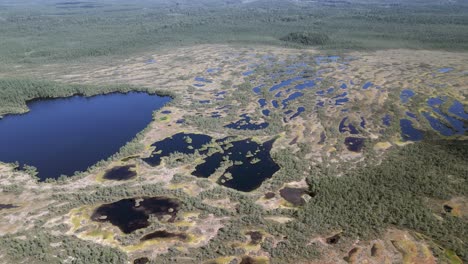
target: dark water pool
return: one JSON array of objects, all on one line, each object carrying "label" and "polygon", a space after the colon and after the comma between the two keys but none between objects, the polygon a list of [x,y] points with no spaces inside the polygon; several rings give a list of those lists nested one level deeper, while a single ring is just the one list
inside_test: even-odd
[{"label": "dark water pool", "polygon": [[465,108],[463,104],[460,102],[456,100],[455,100],[452,105],[448,108],[449,113],[453,114],[463,119],[468,120],[468,112],[463,108]]},{"label": "dark water pool", "polygon": [[[359,132],[356,128],[352,123],[348,122],[348,117],[344,117],[346,118],[343,118],[339,125],[339,132],[342,133],[348,132],[351,134],[359,134]],[[347,122],[347,126],[346,124]]]},{"label": "dark water pool", "polygon": [[366,82],[363,86],[362,88],[365,89],[367,89],[371,87],[372,85],[373,87],[373,83],[371,82]]},{"label": "dark water pool", "polygon": [[204,163],[198,165],[192,175],[203,178],[209,177],[220,167],[224,157],[228,157],[234,164],[226,169],[225,173],[218,179],[218,184],[241,191],[248,192],[258,188],[266,179],[271,178],[273,174],[277,172],[280,168],[273,160],[270,153],[274,140],[260,144],[250,139],[245,140],[235,141],[228,144],[222,144],[222,152],[217,152],[206,158]]},{"label": "dark water pool", "polygon": [[[225,151],[229,154],[229,159],[233,161],[242,161],[242,164],[237,165],[235,164],[227,169],[224,175],[219,178],[218,183],[224,186],[245,192],[249,192],[255,190],[267,179],[271,178],[280,168],[274,161],[270,155],[270,153],[274,140],[273,140],[260,144],[250,140],[244,140],[231,143],[233,146]],[[252,156],[248,155],[250,151],[254,155]]]},{"label": "dark water pool", "polygon": [[201,148],[204,145],[209,143],[213,139],[209,136],[201,134],[195,134],[179,133],[164,139],[153,144],[152,145],[155,149],[149,158],[142,159],[147,163],[152,166],[156,166],[160,165],[162,158],[168,156],[173,153],[177,152],[187,154],[193,154],[196,150]]},{"label": "dark water pool", "polygon": [[40,179],[57,178],[61,175],[71,175],[76,171],[83,171],[100,160],[105,159],[115,153],[141,130],[145,128],[152,119],[152,112],[164,106],[171,98],[132,92],[125,94],[113,94],[88,97],[75,96],[67,98],[35,101],[28,104],[30,112],[23,115],[10,115],[0,120],[0,161],[7,162],[13,162],[17,161],[21,164],[28,164],[38,168]]},{"label": "dark water pool", "polygon": [[270,124],[266,122],[257,123],[253,123],[250,117],[246,114],[239,115],[242,119],[224,126],[224,127],[237,130],[259,130],[267,128]]},{"label": "dark water pool", "polygon": [[16,208],[18,207],[12,204],[0,204],[0,210],[7,209],[11,209]]},{"label": "dark water pool", "polygon": [[403,139],[403,141],[418,141],[422,140],[424,136],[423,131],[420,130],[413,127],[413,125],[411,121],[407,119],[401,119],[400,122],[401,136]]},{"label": "dark water pool", "polygon": [[453,71],[453,68],[442,68],[437,71],[440,73],[447,73]]},{"label": "dark water pool", "polygon": [[289,102],[303,96],[304,94],[301,92],[296,92],[290,95],[286,99],[282,100],[283,109],[286,108]]},{"label": "dark water pool", "polygon": [[110,169],[106,171],[103,177],[104,179],[109,180],[114,180],[119,181],[128,180],[133,178],[137,176],[137,174],[135,170],[136,169],[136,165],[127,165],[123,166],[118,166]]},{"label": "dark water pool", "polygon": [[389,114],[386,114],[382,119],[382,123],[386,126],[390,126],[392,118],[391,117]]},{"label": "dark water pool", "polygon": [[361,152],[364,146],[365,140],[364,138],[352,137],[346,137],[344,142],[348,150],[354,152]]},{"label": "dark water pool", "polygon": [[415,93],[413,90],[409,89],[405,89],[401,91],[400,95],[400,99],[402,103],[407,103],[411,97],[412,97],[416,94]]},{"label": "dark water pool", "polygon": [[308,194],[307,189],[303,188],[294,188],[286,187],[280,190],[280,196],[290,203],[295,206],[301,206],[305,204],[305,200],[302,197],[303,195]]},{"label": "dark water pool", "polygon": [[299,107],[297,108],[297,112],[289,118],[291,119],[291,120],[297,117],[306,110],[305,109],[305,108],[301,106],[302,107]]},{"label": "dark water pool", "polygon": [[144,236],[139,240],[142,241],[146,241],[156,239],[176,239],[185,240],[189,237],[186,234],[182,233],[177,233],[169,232],[165,230],[159,230],[154,232],[153,232]]},{"label": "dark water pool", "polygon": [[136,230],[144,228],[150,225],[149,217],[152,216],[159,218],[161,221],[164,216],[170,216],[169,221],[171,222],[175,220],[179,206],[179,202],[176,200],[164,197],[143,197],[141,198],[136,198],[124,199],[113,203],[100,205],[93,213],[91,217],[92,220],[98,222],[109,222],[113,225],[118,227],[121,231],[127,234],[131,233]]}]

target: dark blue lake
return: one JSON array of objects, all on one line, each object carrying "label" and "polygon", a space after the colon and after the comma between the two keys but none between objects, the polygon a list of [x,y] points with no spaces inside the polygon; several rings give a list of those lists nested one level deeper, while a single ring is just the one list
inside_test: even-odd
[{"label": "dark blue lake", "polygon": [[153,111],[163,107],[171,98],[134,92],[126,94],[113,94],[88,97],[75,96],[67,98],[34,101],[28,104],[30,112],[23,115],[10,115],[0,120],[0,162],[13,162],[17,161],[21,164],[26,164],[34,166],[38,169],[41,180],[48,178],[57,178],[62,174],[70,176],[76,171],[83,171],[100,160],[107,158],[115,153],[151,122]]}]

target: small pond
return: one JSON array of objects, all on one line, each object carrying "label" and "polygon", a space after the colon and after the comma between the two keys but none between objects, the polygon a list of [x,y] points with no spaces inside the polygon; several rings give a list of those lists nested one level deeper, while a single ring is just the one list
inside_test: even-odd
[{"label": "small pond", "polygon": [[117,166],[106,171],[103,177],[104,179],[109,180],[114,180],[119,181],[128,180],[136,177],[137,175],[136,169],[136,165],[131,165],[121,166]]},{"label": "small pond", "polygon": [[140,229],[147,227],[150,225],[149,219],[150,215],[159,218],[161,221],[165,215],[169,217],[169,222],[173,222],[175,220],[179,206],[179,202],[176,200],[164,197],[144,197],[138,198],[123,199],[113,203],[100,205],[94,212],[91,217],[92,220],[98,222],[109,222],[113,225],[118,227],[124,233],[128,234]]},{"label": "small pond", "polygon": [[413,127],[413,125],[411,121],[407,119],[401,119],[400,121],[401,135],[402,139],[403,137],[403,141],[418,141],[422,140],[424,136],[423,131],[420,130]]},{"label": "small pond", "polygon": [[303,188],[296,188],[286,187],[280,190],[280,196],[294,206],[300,206],[304,205],[306,201],[304,200],[303,196],[307,194],[309,194],[308,193],[307,189]]},{"label": "small pond", "polygon": [[185,154],[191,154],[195,153],[195,150],[200,149],[204,145],[209,143],[213,139],[209,136],[201,134],[195,134],[179,133],[150,145],[155,148],[153,152],[149,158],[142,159],[147,163],[152,166],[156,166],[160,165],[162,158],[170,155],[177,152]]},{"label": "small pond", "polygon": [[267,128],[270,124],[266,122],[257,123],[253,123],[250,117],[246,114],[242,114],[241,116],[240,114],[241,119],[235,122],[234,122],[224,126],[227,128],[239,130],[259,130]]},{"label": "small pond", "polygon": [[204,163],[198,165],[192,175],[199,177],[206,178],[212,175],[220,166],[226,156],[234,164],[227,168],[225,172],[218,181],[218,184],[241,191],[248,192],[258,188],[266,179],[271,178],[273,174],[279,170],[279,166],[271,158],[270,153],[274,140],[260,144],[250,139],[231,142],[222,145],[222,152],[217,152],[207,157]]},{"label": "small pond", "polygon": [[169,232],[165,230],[160,230],[153,232],[144,236],[140,239],[141,242],[155,239],[172,239],[185,240],[189,237],[186,234],[182,233],[175,233]]},{"label": "small pond", "polygon": [[354,152],[361,152],[364,146],[365,140],[364,138],[352,137],[346,137],[344,142],[348,150]]}]

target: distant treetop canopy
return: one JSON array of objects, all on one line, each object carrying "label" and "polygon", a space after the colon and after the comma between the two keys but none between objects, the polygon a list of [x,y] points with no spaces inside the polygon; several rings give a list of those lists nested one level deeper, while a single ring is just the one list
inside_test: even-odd
[{"label": "distant treetop canopy", "polygon": [[328,44],[330,40],[329,36],[323,33],[311,32],[293,32],[279,39],[283,41],[284,41],[297,43],[305,45],[323,45]]}]

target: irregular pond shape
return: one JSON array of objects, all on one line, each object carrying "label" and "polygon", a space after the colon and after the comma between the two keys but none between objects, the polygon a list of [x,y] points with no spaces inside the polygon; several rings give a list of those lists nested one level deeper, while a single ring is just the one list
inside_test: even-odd
[{"label": "irregular pond shape", "polygon": [[262,114],[265,116],[269,116],[270,114],[270,110],[266,109],[264,109],[263,111],[262,109]]},{"label": "irregular pond shape", "polygon": [[442,68],[437,71],[440,73],[446,73],[450,72],[454,70],[453,68]]},{"label": "irregular pond shape", "polygon": [[343,89],[347,89],[348,88],[346,84],[344,83],[340,85],[340,88]]},{"label": "irregular pond shape", "polygon": [[251,123],[251,116],[250,118],[247,114],[243,114],[239,116],[243,118],[235,122],[224,126],[224,127],[232,129],[243,130],[259,130],[267,128],[270,124],[266,122],[260,123]]},{"label": "irregular pond shape", "polygon": [[318,102],[317,102],[316,106],[320,107],[324,107],[325,102],[324,101],[320,101]]},{"label": "irregular pond shape", "polygon": [[333,99],[342,98],[340,97],[345,97],[349,94],[347,92],[343,92],[342,94],[337,95],[332,98]]},{"label": "irregular pond shape", "polygon": [[382,119],[383,124],[386,126],[390,126],[391,122],[391,116],[388,114],[386,114]]},{"label": "irregular pond shape", "polygon": [[[218,183],[224,186],[238,190],[238,191],[249,192],[258,188],[267,179],[271,178],[280,168],[273,160],[270,153],[274,140],[270,140],[262,144],[249,140],[240,141],[232,142],[232,147],[225,151],[229,153],[229,159],[233,161],[242,161],[242,165],[234,165],[227,169],[224,175],[219,178]],[[255,155],[252,157],[247,157],[249,152]]]},{"label": "irregular pond shape", "polygon": [[252,75],[255,71],[256,70],[248,70],[250,71],[246,71],[241,74],[244,76],[248,76]]},{"label": "irregular pond shape", "polygon": [[223,153],[218,152],[213,154],[209,156],[205,159],[205,162],[200,164],[195,167],[195,171],[191,174],[194,176],[201,178],[207,178],[213,174],[214,173],[215,173],[218,168],[223,160]]},{"label": "irregular pond shape", "polygon": [[344,117],[346,118],[343,118],[339,125],[339,131],[340,133],[349,132],[351,134],[359,134],[359,132],[353,124],[349,123],[346,125],[345,126],[346,121],[347,123],[348,117]]},{"label": "irregular pond shape", "polygon": [[[192,175],[199,177],[206,178],[212,175],[220,166],[225,156],[230,160],[236,162],[233,166],[227,169],[225,174],[219,179],[218,183],[225,186],[243,191],[250,191],[259,187],[264,180],[271,177],[280,167],[274,163],[269,154],[273,141],[270,141],[263,144],[259,144],[249,139],[245,140],[235,141],[222,145],[223,152],[217,152],[206,158],[204,163],[198,165]],[[229,178],[227,174],[231,175]]]},{"label": "irregular pond shape", "polygon": [[365,140],[364,138],[350,137],[346,137],[345,140],[345,144],[348,150],[354,152],[361,152],[361,151],[364,146]]},{"label": "irregular pond shape", "polygon": [[136,169],[136,165],[132,164],[133,165],[118,166],[110,169],[106,171],[103,177],[104,179],[109,180],[114,180],[119,181],[128,180],[133,178],[137,176]]},{"label": "irregular pond shape", "polygon": [[361,128],[366,128],[366,121],[364,117],[361,117],[361,121],[360,124]]},{"label": "irregular pond shape", "polygon": [[435,98],[429,98],[427,101],[428,106],[430,106],[432,108],[437,107],[443,104],[444,102],[444,100],[439,97]]},{"label": "irregular pond shape", "polygon": [[284,112],[285,115],[289,115],[289,114],[293,113],[293,110],[288,110]]},{"label": "irregular pond shape", "polygon": [[291,119],[291,120],[297,117],[306,110],[305,109],[304,107],[298,107],[297,110],[297,112],[289,118]]},{"label": "irregular pond shape", "polygon": [[57,178],[61,175],[73,175],[75,171],[83,171],[97,162],[112,155],[133,138],[153,120],[153,111],[159,109],[169,102],[171,98],[134,92],[125,94],[112,94],[89,97],[74,96],[67,98],[47,100],[39,100],[27,104],[31,111],[22,115],[9,115],[0,120],[0,160],[4,162],[13,162],[17,161],[21,164],[26,164],[34,166],[38,169],[40,179]]},{"label": "irregular pond shape", "polygon": [[292,79],[285,80],[276,85],[272,86],[269,90],[271,92],[277,90],[281,88],[292,84],[292,83],[303,79],[302,75],[297,77],[291,78]]},{"label": "irregular pond shape", "polygon": [[325,132],[321,132],[320,137],[320,141],[317,143],[320,145],[324,144],[327,137],[326,136]]},{"label": "irregular pond shape", "polygon": [[411,97],[412,97],[416,94],[415,93],[413,90],[409,89],[405,89],[401,91],[400,95],[400,99],[402,103],[407,103]]},{"label": "irregular pond shape", "polygon": [[281,97],[282,95],[282,91],[278,92],[275,96],[277,98]]},{"label": "irregular pond shape", "polygon": [[210,83],[214,82],[212,80],[204,78],[205,77],[203,77],[198,76],[193,79],[198,82]]},{"label": "irregular pond shape", "polygon": [[337,244],[341,238],[341,235],[340,234],[336,234],[336,235],[326,238],[326,243],[329,244]]},{"label": "irregular pond shape", "polygon": [[403,141],[419,141],[423,139],[423,131],[414,128],[411,121],[407,119],[400,119],[400,123],[401,135]]},{"label": "irregular pond shape", "polygon": [[448,108],[449,113],[453,114],[463,119],[468,120],[468,112],[465,111],[462,103],[456,100],[454,100],[453,104]]},{"label": "irregular pond shape", "polygon": [[406,114],[408,116],[415,119],[418,117],[413,113],[407,111]]},{"label": "irregular pond shape", "polygon": [[288,98],[287,98],[282,101],[283,109],[287,107],[289,101],[291,101],[303,96],[304,94],[301,92],[294,92],[294,93],[288,96]]},{"label": "irregular pond shape", "polygon": [[178,124],[182,124],[185,123],[185,119],[179,119],[175,122]]},{"label": "irregular pond shape", "polygon": [[335,105],[338,106],[344,105],[346,102],[349,102],[349,98],[343,98],[335,100]]},{"label": "irregular pond shape", "polygon": [[249,236],[250,236],[250,244],[255,245],[259,244],[262,240],[263,236],[261,232],[257,231],[250,231],[245,234]]},{"label": "irregular pond shape", "polygon": [[202,146],[211,142],[212,138],[209,136],[201,134],[193,134],[179,133],[167,138],[166,138],[151,145],[151,146],[156,148],[155,149],[149,158],[144,158],[143,160],[152,166],[156,166],[160,165],[161,159],[162,157],[166,157],[173,153],[177,152],[187,154],[191,154],[195,153],[195,150],[200,149]]},{"label": "irregular pond shape", "polygon": [[260,94],[261,92],[261,88],[265,86],[264,84],[261,85],[253,88],[252,91],[257,94]]},{"label": "irregular pond shape", "polygon": [[19,207],[12,204],[0,204],[0,210],[4,210],[11,209]]},{"label": "irregular pond shape", "polygon": [[279,104],[277,100],[272,100],[272,104],[274,108],[279,108]]},{"label": "irregular pond shape", "polygon": [[205,71],[208,73],[217,73],[222,69],[220,68],[209,68]]},{"label": "irregular pond shape", "polygon": [[[467,129],[463,121],[453,117],[446,114],[441,111],[440,107],[445,101],[439,98],[428,98],[428,103],[434,112],[445,119],[449,123],[451,128],[449,128],[432,115],[428,113],[424,114],[424,115],[434,129],[438,131],[442,134],[447,136],[455,134],[464,134]],[[452,127],[455,131],[451,130]]]},{"label": "irregular pond shape", "polygon": [[324,95],[325,93],[325,91],[323,90],[319,90],[321,91],[317,91],[316,94],[317,95]]},{"label": "irregular pond shape", "polygon": [[330,94],[334,92],[334,88],[331,88],[327,89],[327,94]]},{"label": "irregular pond shape", "polygon": [[299,138],[297,135],[289,144],[290,145],[295,145],[297,142]]},{"label": "irregular pond shape", "polygon": [[127,234],[134,232],[136,230],[148,227],[150,224],[149,219],[150,215],[159,218],[161,221],[164,216],[170,216],[169,222],[173,222],[175,220],[179,207],[179,203],[177,200],[164,197],[143,197],[141,198],[137,198],[123,199],[116,202],[102,205],[95,209],[91,217],[92,220],[98,222],[109,222],[113,225],[118,227],[121,231]]},{"label": "irregular pond shape", "polygon": [[433,129],[437,131],[441,134],[445,136],[451,136],[457,133],[448,127],[438,119],[430,114],[429,112],[422,112],[423,116],[427,119]]},{"label": "irregular pond shape", "polygon": [[303,195],[308,194],[308,193],[307,189],[303,188],[296,188],[286,187],[280,190],[280,196],[284,199],[290,203],[295,206],[301,206],[305,204],[305,200],[303,199]]},{"label": "irregular pond shape", "polygon": [[217,97],[223,95],[224,95],[228,92],[224,91],[220,91],[220,92],[215,93],[215,97],[216,95]]},{"label": "irregular pond shape", "polygon": [[366,82],[363,86],[362,88],[365,89],[367,89],[371,87],[372,85],[373,87],[373,83],[371,82]]},{"label": "irregular pond shape", "polygon": [[295,88],[295,89],[299,90],[303,90],[308,88],[312,88],[316,86],[316,84],[315,80],[308,80],[304,82],[304,83],[296,85]]},{"label": "irregular pond shape", "polygon": [[136,259],[133,261],[133,264],[146,264],[150,262],[150,261],[147,257],[144,257]]},{"label": "irregular pond shape", "polygon": [[232,108],[232,105],[224,105],[226,106],[217,107],[216,110],[227,110]]},{"label": "irregular pond shape", "polygon": [[142,242],[155,239],[174,239],[185,240],[189,237],[185,234],[183,233],[175,233],[169,232],[165,230],[157,230],[159,231],[155,231],[140,238],[141,243]]}]

